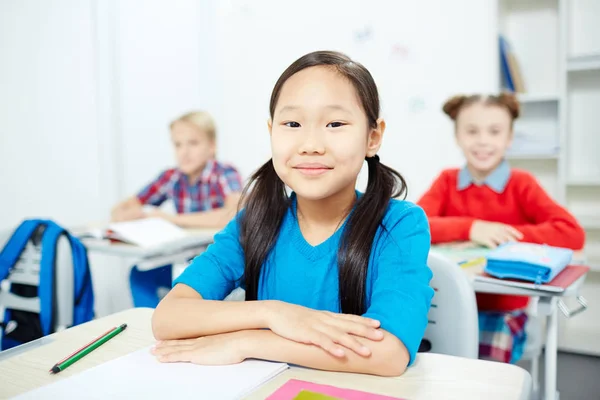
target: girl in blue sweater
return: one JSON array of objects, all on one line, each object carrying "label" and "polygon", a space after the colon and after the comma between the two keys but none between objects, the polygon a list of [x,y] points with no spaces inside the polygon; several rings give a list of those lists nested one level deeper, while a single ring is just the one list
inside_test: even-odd
[{"label": "girl in blue sweater", "polygon": [[[305,55],[289,66],[278,80],[272,92],[268,127],[271,139],[272,158],[256,171],[243,195],[243,210],[216,236],[213,244],[191,264],[173,284],[173,288],[155,310],[152,322],[154,335],[159,341],[152,352],[163,362],[191,362],[201,364],[233,364],[251,358],[284,362],[318,369],[390,376],[400,376],[413,361],[425,330],[433,291],[429,285],[432,274],[426,264],[430,243],[428,222],[422,209],[412,203],[394,198],[404,195],[407,186],[400,174],[381,163],[377,154],[385,131],[385,122],[381,119],[377,87],[368,69],[338,52],[320,51]],[[364,194],[355,190],[358,175],[366,159],[368,166],[368,184]],[[230,292],[239,287],[245,290],[246,302],[221,302]],[[293,191],[288,197],[286,186]]]}]

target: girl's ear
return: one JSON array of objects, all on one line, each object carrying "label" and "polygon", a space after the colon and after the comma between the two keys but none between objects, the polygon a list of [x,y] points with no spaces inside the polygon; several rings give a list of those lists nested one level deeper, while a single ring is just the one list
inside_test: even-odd
[{"label": "girl's ear", "polygon": [[384,120],[380,118],[377,121],[377,127],[372,129],[371,130],[368,137],[367,147],[367,151],[366,156],[371,157],[377,154],[381,146],[384,133],[385,132],[386,124]]},{"label": "girl's ear", "polygon": [[270,136],[272,133],[272,119],[269,118],[267,122],[269,134]]}]

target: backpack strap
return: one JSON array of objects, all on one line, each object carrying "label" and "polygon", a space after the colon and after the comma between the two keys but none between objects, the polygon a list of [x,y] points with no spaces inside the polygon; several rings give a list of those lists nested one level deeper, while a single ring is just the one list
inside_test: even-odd
[{"label": "backpack strap", "polygon": [[77,238],[70,236],[73,251],[74,267],[74,284],[75,292],[73,320],[73,324],[76,325],[92,320],[95,316],[94,307],[94,296],[91,272],[87,255],[87,251],[85,247]]},{"label": "backpack strap", "polygon": [[54,304],[55,298],[54,293],[56,272],[55,266],[57,246],[59,238],[64,235],[68,238],[70,243],[74,269],[73,274],[74,283],[73,304],[73,326],[92,320],[94,316],[94,298],[89,265],[86,249],[82,243],[63,228],[52,221],[45,221],[47,227],[42,240],[42,257],[41,261],[39,295],[41,308],[40,319],[42,330],[45,335],[51,333],[53,328]]},{"label": "backpack strap", "polygon": [[0,281],[6,279],[11,269],[15,264],[21,255],[27,243],[41,222],[38,220],[26,220],[16,229],[0,253]]},{"label": "backpack strap", "polygon": [[[41,225],[41,221],[35,220],[25,220],[17,227],[0,252],[0,282],[6,279],[13,268],[21,256],[28,242],[33,236],[37,230]],[[0,350],[12,347],[19,344],[12,341],[4,335],[11,333],[16,327],[16,322],[12,320],[12,314],[11,309],[5,309],[3,317],[2,326],[4,334],[0,335]]]},{"label": "backpack strap", "polygon": [[54,294],[55,282],[55,267],[57,244],[59,237],[63,234],[64,230],[52,221],[44,221],[46,228],[42,237],[42,248],[40,264],[40,283],[38,289],[38,296],[40,300],[40,312],[39,317],[43,335],[45,336],[53,332],[54,306],[55,298]]},{"label": "backpack strap", "polygon": [[73,325],[77,325],[94,319],[94,297],[91,273],[87,254],[87,250],[83,244],[75,237],[66,231],[63,232],[68,238],[71,246],[73,263],[74,294],[73,311]]}]

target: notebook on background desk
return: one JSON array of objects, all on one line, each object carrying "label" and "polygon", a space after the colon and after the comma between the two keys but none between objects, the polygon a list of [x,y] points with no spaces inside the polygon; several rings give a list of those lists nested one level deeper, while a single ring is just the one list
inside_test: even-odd
[{"label": "notebook on background desk", "polygon": [[73,399],[139,399],[200,399],[225,400],[240,399],[288,368],[288,364],[251,360],[245,361],[239,364],[223,366],[201,366],[188,363],[160,363],[150,352],[150,346],[72,376],[15,397],[14,400]]},{"label": "notebook on background desk", "polygon": [[[482,246],[478,246],[468,242],[455,242],[455,243],[431,245],[431,250],[446,257],[459,264],[465,264],[470,261],[487,257],[491,249]],[[572,260],[571,261],[571,265],[580,265],[585,264],[586,260],[585,255],[583,251],[574,251]]]},{"label": "notebook on background desk", "polygon": [[571,264],[563,270],[550,281],[541,285],[531,282],[514,279],[501,279],[488,274],[483,271],[486,266],[486,259],[491,250],[484,247],[475,247],[467,243],[455,243],[447,245],[436,245],[431,247],[431,250],[443,255],[460,265],[464,270],[474,281],[484,283],[489,283],[511,287],[545,292],[557,294],[563,293],[567,289],[574,283],[590,271],[590,267],[582,265],[585,261],[584,254],[580,251],[574,252]]},{"label": "notebook on background desk", "polygon": [[547,283],[541,284],[537,284],[534,282],[525,281],[521,280],[504,278],[505,279],[496,278],[484,272],[480,272],[475,275],[475,281],[481,282],[492,283],[505,286],[534,290],[543,292],[558,293],[562,293],[563,292],[579,279],[589,272],[590,268],[591,267],[579,265],[571,265],[562,270],[554,279]]},{"label": "notebook on background desk", "polygon": [[86,230],[78,235],[81,239],[92,239],[105,240],[107,239],[146,248],[160,245],[184,239],[189,235],[185,230],[170,222],[160,218],[145,218],[137,220],[121,222],[113,222],[101,227]]},{"label": "notebook on background desk", "polygon": [[442,245],[435,245],[431,246],[431,250],[446,257],[459,264],[463,264],[472,260],[478,259],[486,257],[490,250],[485,247],[476,246],[465,243],[461,245],[459,242],[454,244]]},{"label": "notebook on background desk", "polygon": [[[214,242],[214,235],[220,230],[213,228],[204,228],[182,229],[168,222],[155,219],[139,220],[115,224],[109,223],[94,223],[84,227],[73,228],[73,232],[83,243],[89,251],[119,256],[143,258],[149,258],[169,254],[173,254],[205,247]],[[169,225],[165,230],[161,229],[165,224]],[[109,233],[109,226],[115,231]]]}]

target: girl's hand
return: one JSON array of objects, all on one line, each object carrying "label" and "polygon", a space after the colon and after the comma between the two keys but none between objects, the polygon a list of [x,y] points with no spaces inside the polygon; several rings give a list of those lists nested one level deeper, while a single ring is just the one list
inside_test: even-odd
[{"label": "girl's hand", "polygon": [[149,218],[160,218],[170,222],[174,222],[173,214],[168,214],[170,213],[165,212],[158,208],[152,208],[152,209],[145,211],[144,212],[144,217]]},{"label": "girl's hand", "polygon": [[282,302],[274,302],[274,308],[268,318],[268,326],[271,331],[282,337],[296,342],[317,345],[334,356],[339,357],[345,357],[344,347],[362,356],[369,356],[372,351],[356,340],[356,336],[378,341],[383,339],[383,332],[377,328],[381,325],[378,321],[354,315],[342,314],[314,310],[304,307]]},{"label": "girl's hand", "polygon": [[501,244],[512,241],[518,241],[523,239],[523,234],[519,231],[511,226],[506,224],[477,220],[472,225],[470,231],[470,240],[490,248],[494,248]]},{"label": "girl's hand", "polygon": [[157,343],[152,352],[160,362],[188,362],[201,365],[225,365],[236,364],[244,361],[245,357],[242,350],[243,337],[240,332],[233,332],[191,339],[162,341]]}]

